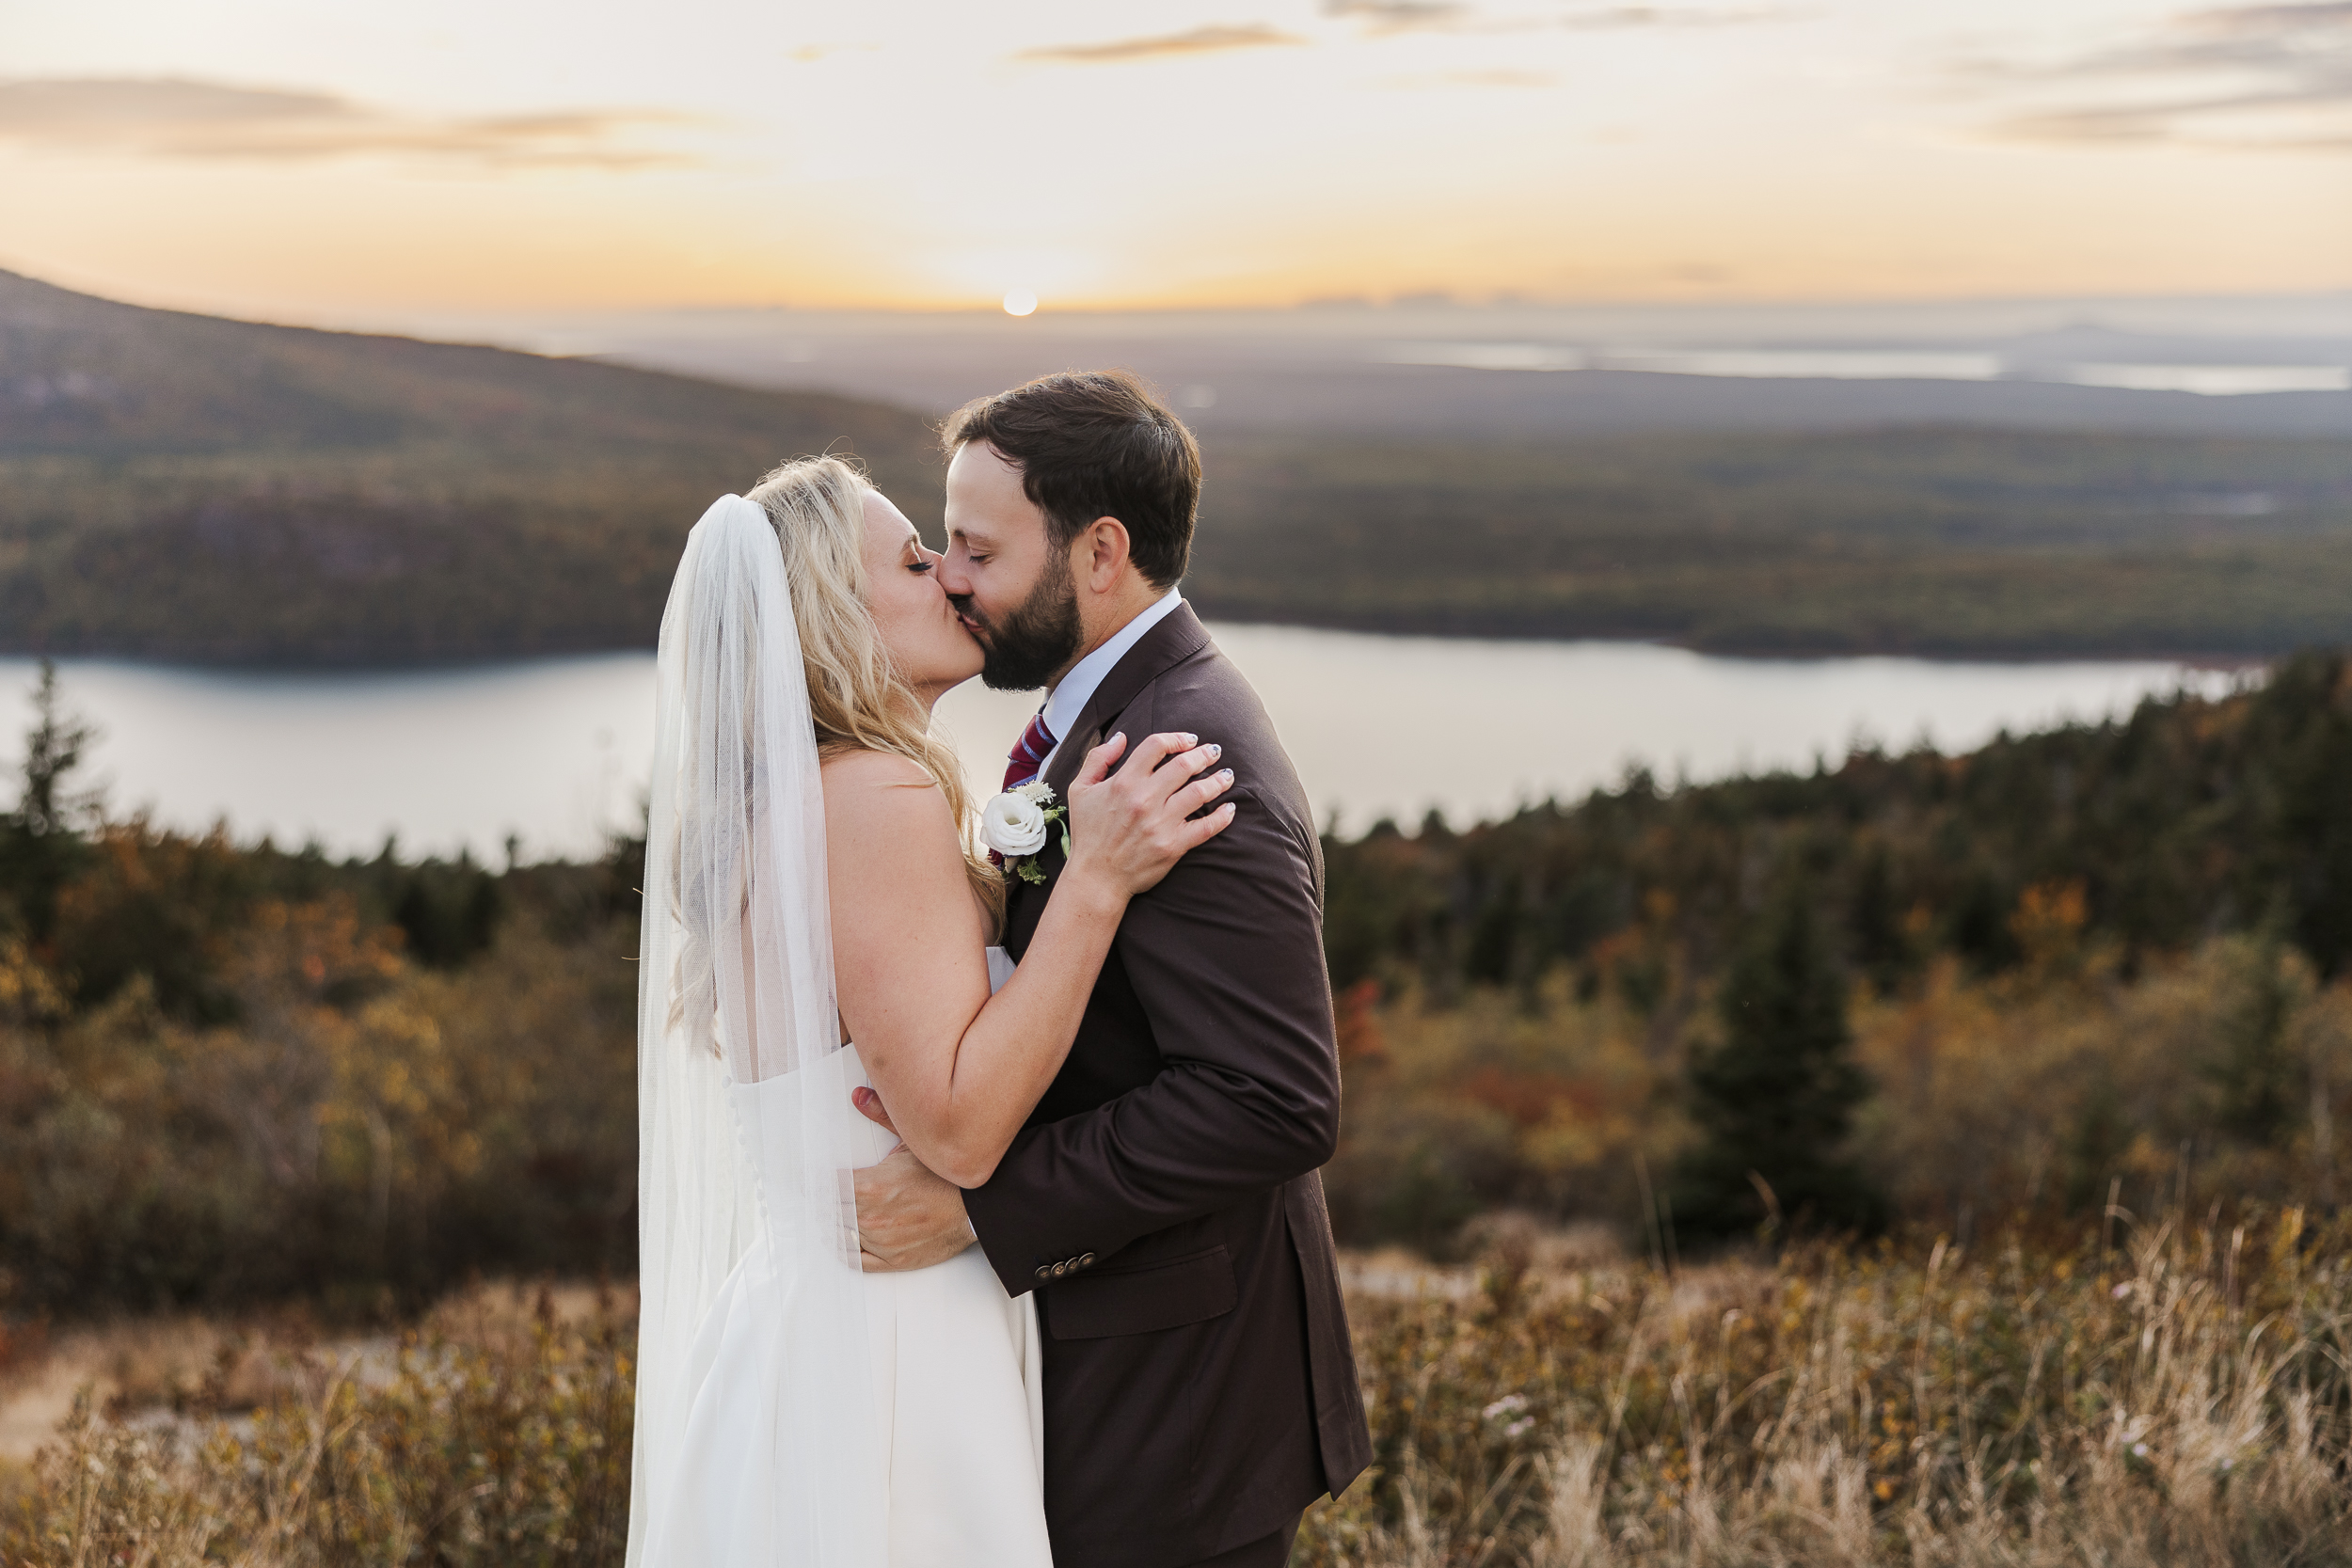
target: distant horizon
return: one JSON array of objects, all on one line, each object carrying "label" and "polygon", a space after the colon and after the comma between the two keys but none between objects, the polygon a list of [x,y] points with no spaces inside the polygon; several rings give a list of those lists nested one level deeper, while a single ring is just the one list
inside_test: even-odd
[{"label": "distant horizon", "polygon": [[[1801,295],[1675,299],[1642,297],[1472,297],[1424,291],[1381,298],[1359,295],[1250,305],[1040,305],[1034,313],[1015,320],[997,308],[977,305],[833,306],[787,301],[682,301],[601,307],[471,309],[366,308],[332,312],[287,310],[252,314],[230,302],[110,289],[102,282],[48,273],[18,258],[0,255],[0,270],[62,290],[135,307],[318,330],[428,335],[431,327],[479,325],[746,317],[790,317],[834,324],[871,322],[951,323],[1014,334],[1026,330],[1049,335],[1056,324],[1087,325],[1153,321],[1379,316],[1393,321],[1414,315],[1592,314],[1694,319],[1804,314],[1845,315],[2081,310],[2311,309],[2341,318],[2279,331],[2279,336],[2352,336],[2352,284],[2323,290],[2020,292],[2012,293]],[[1973,337],[2007,335],[1990,326]]]}]

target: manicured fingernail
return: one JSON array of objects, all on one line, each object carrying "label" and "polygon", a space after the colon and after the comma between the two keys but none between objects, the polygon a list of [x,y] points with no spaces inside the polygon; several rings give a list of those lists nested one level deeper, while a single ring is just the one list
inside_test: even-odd
[{"label": "manicured fingernail", "polygon": [[1214,742],[1204,748],[1209,760],[1214,760],[1221,755],[1221,746]]},{"label": "manicured fingernail", "polygon": [[1197,745],[1199,741],[1198,736],[1188,732],[1183,736],[1187,747]]},{"label": "manicured fingernail", "polygon": [[1229,784],[1232,782],[1234,777],[1233,770],[1230,768],[1221,770],[1218,776],[1225,784]]}]

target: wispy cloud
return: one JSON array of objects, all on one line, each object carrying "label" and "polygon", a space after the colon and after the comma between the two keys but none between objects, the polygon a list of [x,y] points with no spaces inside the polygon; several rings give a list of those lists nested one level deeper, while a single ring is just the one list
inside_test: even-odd
[{"label": "wispy cloud", "polygon": [[795,63],[813,64],[846,53],[868,53],[877,51],[881,46],[871,42],[816,42],[800,45],[788,51],[787,57]]},{"label": "wispy cloud", "polygon": [[[1334,21],[1356,24],[1359,35],[1376,39],[1403,33],[1432,32],[1470,35],[1503,35],[1564,29],[1581,31],[1739,25],[1788,19],[1807,13],[1778,7],[1736,8],[1688,4],[1584,3],[1507,10],[1483,8],[1461,0],[1322,0],[1320,15]],[[1181,33],[1031,48],[1015,55],[1015,59],[1063,64],[1103,64],[1270,47],[1304,47],[1314,40],[1262,24],[1204,25]]]},{"label": "wispy cloud", "polygon": [[1481,9],[1452,0],[1324,0],[1322,10],[1326,16],[1360,21],[1374,35],[1413,31],[1486,34],[1505,34],[1552,30],[1589,31],[1731,26],[1797,19],[1807,12],[1782,6],[1735,7],[1684,4],[1663,5],[1638,3],[1577,4],[1535,9]]},{"label": "wispy cloud", "polygon": [[119,152],[189,159],[293,161],[370,155],[394,155],[509,167],[576,166],[620,169],[691,164],[695,159],[637,143],[634,134],[648,128],[691,123],[689,117],[655,110],[587,110],[507,116],[448,118],[404,116],[323,91],[244,87],[182,78],[56,78],[0,80],[0,140],[69,150]]},{"label": "wispy cloud", "polygon": [[1455,28],[1471,16],[1471,7],[1450,0],[1325,0],[1321,9],[1326,16],[1360,21],[1378,32]]},{"label": "wispy cloud", "polygon": [[1232,25],[1206,25],[1180,33],[1109,40],[1105,42],[1039,47],[1020,52],[1015,58],[1052,63],[1092,64],[1123,62],[1168,56],[1190,55],[1257,48],[1304,45],[1308,40],[1268,25],[1252,24]]},{"label": "wispy cloud", "polygon": [[1546,88],[1557,85],[1558,77],[1546,72],[1501,69],[1478,71],[1463,71],[1444,73],[1440,79],[1443,85],[1480,88],[1527,89]]},{"label": "wispy cloud", "polygon": [[1408,89],[1439,88],[1504,89],[1541,89],[1556,86],[1559,78],[1548,72],[1499,69],[1449,71],[1425,75],[1391,77],[1385,85],[1393,87]]},{"label": "wispy cloud", "polygon": [[2038,95],[2058,92],[2064,98],[2013,113],[1991,128],[2002,139],[2080,144],[2162,144],[2278,150],[2352,149],[2352,0],[2320,0],[2302,4],[2261,4],[2194,10],[2174,15],[2156,33],[2053,62],[1976,61],[1963,69],[1967,74]]},{"label": "wispy cloud", "polygon": [[1558,18],[1553,24],[1572,30],[1604,30],[1654,28],[1706,28],[1741,26],[1802,20],[1813,14],[1807,9],[1786,7],[1735,7],[1615,5],[1575,9]]}]

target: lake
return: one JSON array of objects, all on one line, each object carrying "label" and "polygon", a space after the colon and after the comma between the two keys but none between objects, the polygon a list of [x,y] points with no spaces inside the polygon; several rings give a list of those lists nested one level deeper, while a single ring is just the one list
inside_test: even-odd
[{"label": "lake", "polygon": [[[1259,689],[1319,810],[1352,833],[1389,815],[1410,824],[1434,806],[1458,825],[1551,796],[1577,797],[1643,763],[1668,780],[1813,765],[1861,739],[1901,750],[1923,738],[1947,752],[1970,749],[1994,735],[2122,713],[2152,692],[2226,689],[2233,675],[2154,660],[1975,665],[1885,657],[1798,661],[1721,658],[1654,645],[1400,638],[1268,626],[1218,625],[1216,638]],[[197,828],[223,819],[240,839],[318,840],[335,854],[372,852],[396,832],[405,853],[471,851],[497,860],[512,833],[527,858],[593,853],[606,831],[631,819],[650,758],[652,656],[628,653],[452,670],[377,673],[255,673],[71,659],[60,667],[68,703],[104,730],[90,760],[116,814],[148,809],[160,823]],[[939,710],[977,785],[993,793],[1005,752],[1038,704],[1035,694],[991,692],[975,682],[949,695]],[[16,698],[0,717],[0,754],[14,768],[30,706]],[[0,658],[0,694],[30,691],[37,666]]]}]

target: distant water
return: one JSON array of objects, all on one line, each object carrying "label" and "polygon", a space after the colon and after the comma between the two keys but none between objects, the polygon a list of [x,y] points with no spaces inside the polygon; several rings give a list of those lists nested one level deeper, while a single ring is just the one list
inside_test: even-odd
[{"label": "distant water", "polygon": [[[2121,713],[2150,692],[2227,689],[2231,676],[2159,661],[1973,664],[1883,658],[1799,661],[1727,659],[1650,645],[1393,638],[1267,626],[1217,626],[1218,641],[1258,687],[1319,810],[1355,832],[1383,815],[1412,822],[1434,806],[1458,824],[1616,781],[1630,763],[1696,780],[1837,757],[1857,738],[1901,749],[1925,736],[1946,751],[1971,749],[1994,734]],[[316,839],[337,853],[371,852],[395,832],[405,853],[472,851],[496,860],[513,833],[526,858],[592,852],[606,831],[631,819],[650,759],[652,659],[628,653],[417,673],[257,675],[85,659],[66,662],[60,675],[70,702],[106,732],[92,759],[114,810],[149,809],[159,821],[190,828],[225,820],[239,838]],[[1033,694],[990,692],[974,683],[951,694],[940,709],[977,784],[993,790],[1004,752],[1038,702]],[[27,708],[11,695],[0,718],[0,751],[13,768]],[[33,663],[0,659],[0,695],[30,690]]]},{"label": "distant water", "polygon": [[1924,380],[1990,381],[2014,379],[2145,391],[2177,391],[2213,397],[2352,389],[2352,366],[2337,364],[2109,362],[2012,358],[1998,353],[1908,350],[1588,349],[1552,343],[1507,341],[1419,341],[1390,344],[1371,356],[1388,363],[1516,372],[1613,370],[1740,379]]}]

